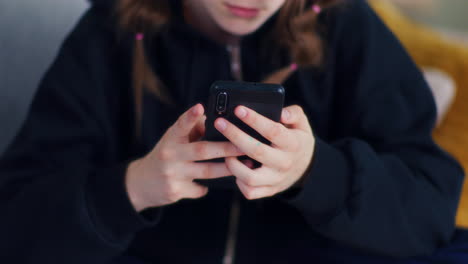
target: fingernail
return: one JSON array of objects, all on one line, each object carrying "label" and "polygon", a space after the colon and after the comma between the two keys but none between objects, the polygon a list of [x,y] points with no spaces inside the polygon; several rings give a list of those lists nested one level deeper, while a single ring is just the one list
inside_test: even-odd
[{"label": "fingernail", "polygon": [[226,129],[227,125],[226,121],[225,121],[222,119],[218,119],[215,124],[216,128],[220,131],[224,131]]},{"label": "fingernail", "polygon": [[247,112],[245,108],[243,107],[238,107],[237,112],[236,110],[236,115],[240,118],[245,118],[247,114]]},{"label": "fingernail", "polygon": [[287,109],[283,109],[283,116],[285,119],[289,119],[290,115],[290,113]]}]

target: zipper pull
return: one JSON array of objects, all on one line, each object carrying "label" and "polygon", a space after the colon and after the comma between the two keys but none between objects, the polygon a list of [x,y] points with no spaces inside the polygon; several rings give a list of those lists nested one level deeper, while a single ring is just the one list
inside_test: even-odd
[{"label": "zipper pull", "polygon": [[241,62],[242,64],[241,57],[241,50],[240,45],[228,45],[226,48],[230,56],[230,67],[231,73],[235,80],[239,81],[243,80]]}]

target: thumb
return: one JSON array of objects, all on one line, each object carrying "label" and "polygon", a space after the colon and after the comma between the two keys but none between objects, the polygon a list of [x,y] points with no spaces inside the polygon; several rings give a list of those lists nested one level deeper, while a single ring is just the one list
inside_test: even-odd
[{"label": "thumb", "polygon": [[203,118],[204,110],[203,106],[201,104],[197,104],[188,110],[180,116],[173,126],[172,125],[167,134],[171,137],[188,139],[189,134],[197,124]]},{"label": "thumb", "polygon": [[205,126],[206,116],[202,116],[204,117],[200,118],[195,126],[191,131],[189,134],[189,142],[194,142],[200,140],[205,134],[205,130],[206,130]]},{"label": "thumb", "polygon": [[282,123],[287,126],[294,129],[298,129],[306,131],[311,131],[311,128],[308,120],[303,110],[300,106],[296,105],[292,105],[283,109],[281,119],[281,123]]}]

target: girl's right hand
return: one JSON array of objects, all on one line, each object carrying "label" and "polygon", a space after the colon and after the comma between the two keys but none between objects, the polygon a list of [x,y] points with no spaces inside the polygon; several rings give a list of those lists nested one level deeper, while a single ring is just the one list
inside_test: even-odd
[{"label": "girl's right hand", "polygon": [[127,191],[131,202],[138,212],[151,207],[158,207],[173,203],[185,198],[201,198],[207,194],[208,189],[194,182],[193,179],[213,179],[232,175],[224,163],[214,163],[210,162],[198,163],[194,161],[208,160],[216,158],[231,157],[246,155],[229,142],[216,142],[198,141],[192,142],[195,134],[203,134],[204,128],[204,109],[202,105],[197,104],[179,117],[175,124],[170,127],[151,152],[144,157],[131,163],[127,169],[126,182]]}]

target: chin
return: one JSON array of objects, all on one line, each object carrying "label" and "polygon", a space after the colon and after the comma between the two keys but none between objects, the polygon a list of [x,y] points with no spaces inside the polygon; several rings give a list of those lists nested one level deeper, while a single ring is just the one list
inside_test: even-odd
[{"label": "chin", "polygon": [[261,25],[261,23],[243,22],[237,23],[233,23],[227,22],[229,23],[220,23],[221,28],[226,32],[232,35],[238,36],[242,36],[250,34],[258,30]]},{"label": "chin", "polygon": [[226,32],[232,35],[237,36],[243,36],[248,35],[256,31],[255,29],[248,29],[238,30],[240,29],[234,30],[227,30],[225,29]]}]

